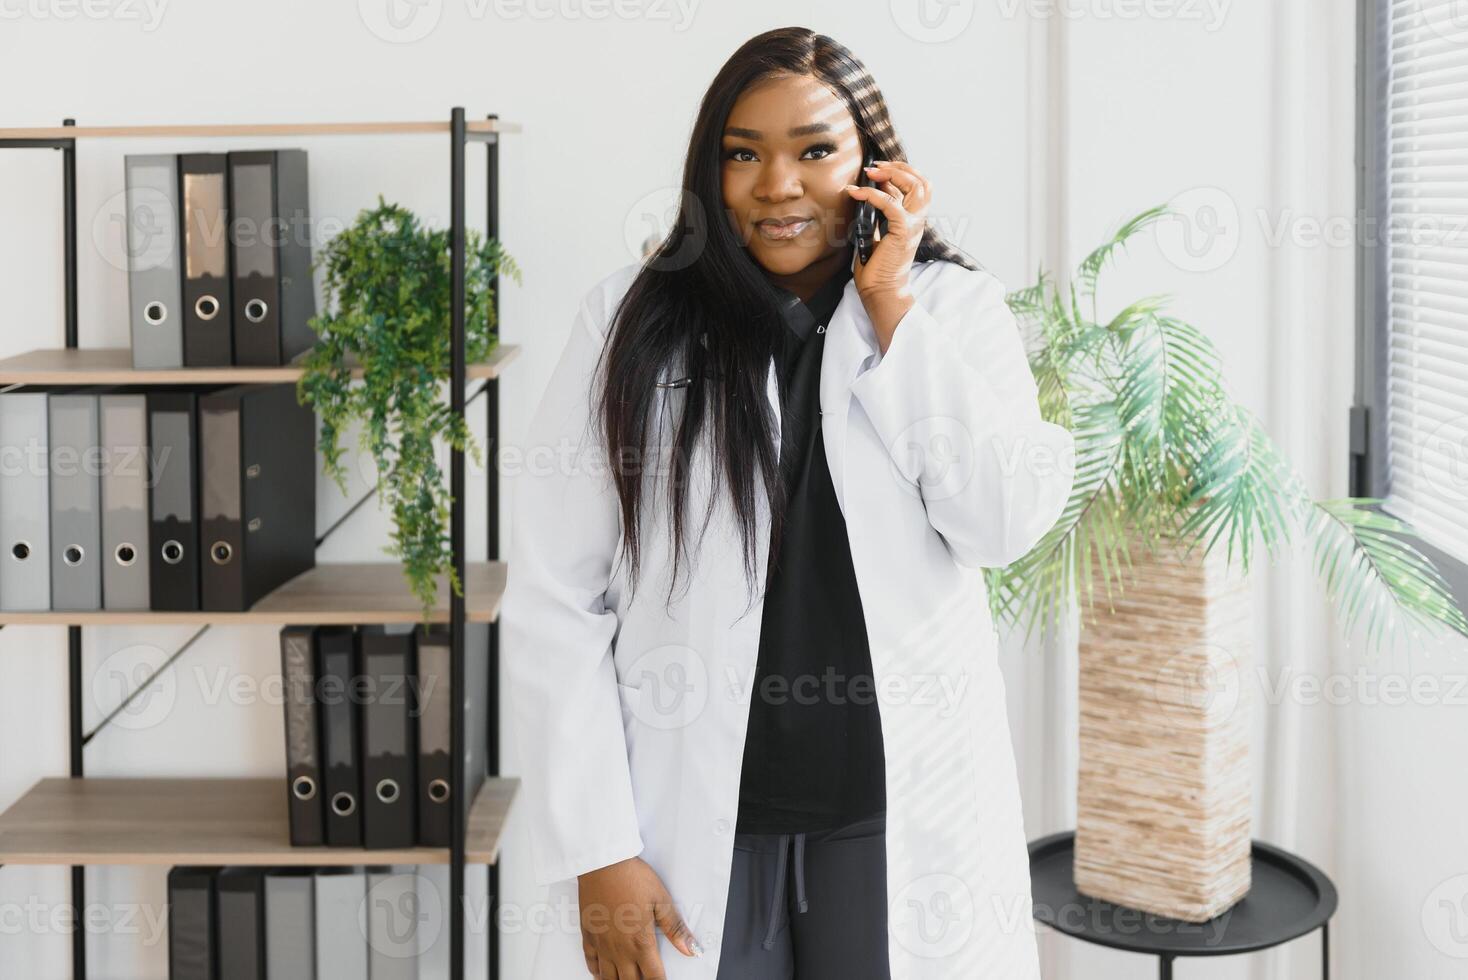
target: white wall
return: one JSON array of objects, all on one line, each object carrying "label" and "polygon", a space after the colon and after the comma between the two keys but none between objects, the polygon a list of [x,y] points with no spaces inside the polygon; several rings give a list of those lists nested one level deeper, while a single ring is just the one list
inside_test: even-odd
[{"label": "white wall", "polygon": [[[121,0],[63,20],[67,0],[0,0],[0,86],[4,125],[159,123],[443,118],[455,103],[525,125],[503,148],[503,238],[527,274],[503,295],[503,338],[526,349],[501,383],[503,438],[515,443],[565,338],[580,294],[605,273],[628,261],[676,183],[696,102],[718,65],[742,40],[768,27],[798,22],[838,36],[874,70],[914,162],[934,179],[939,226],[1013,287],[1042,264],[1068,266],[1126,216],[1175,195],[1237,208],[1236,242],[1192,272],[1185,252],[1144,239],[1108,275],[1103,304],[1161,291],[1217,340],[1240,398],[1260,415],[1321,496],[1343,493],[1351,346],[1350,247],[1278,244],[1272,237],[1282,216],[1293,234],[1313,219],[1350,221],[1352,6],[1342,0],[1152,4],[1094,1],[958,0],[924,28],[910,3],[626,2],[634,17],[592,17],[593,4],[425,0],[411,28],[432,27],[411,43],[384,41],[386,0],[330,5],[153,0],[161,20]],[[1382,706],[1353,695],[1338,709],[1297,695],[1270,700],[1256,690],[1256,835],[1301,851],[1334,875],[1344,894],[1335,943],[1338,977],[1448,978],[1464,970],[1446,951],[1445,895],[1464,917],[1468,847],[1453,818],[1468,806],[1460,755],[1461,705]],[[278,774],[283,766],[278,706],[213,694],[222,678],[257,687],[277,670],[274,630],[229,628],[205,635],[140,712],[101,735],[86,752],[91,774]],[[8,306],[0,331],[0,355],[60,344],[59,157],[33,151],[0,154],[0,263]],[[7,805],[39,777],[66,773],[65,630],[28,627],[0,631],[0,805]],[[1073,825],[1073,649],[1062,641],[1048,651],[1009,649],[1006,661],[1031,836]],[[443,224],[448,213],[447,152],[441,140],[311,139],[313,208],[321,222],[346,222],[380,192]],[[115,225],[123,153],[223,148],[223,142],[96,142],[80,148],[81,337],[84,346],[126,343],[125,282]],[[1260,577],[1257,655],[1271,684],[1291,670],[1314,678],[1352,670],[1363,655],[1340,644],[1302,563]],[[188,629],[88,629],[88,719],[117,699],[117,674],[168,655]],[[13,930],[0,918],[0,976],[66,977],[68,937],[57,928]],[[88,899],[147,923],[164,900],[161,871],[93,869]],[[94,977],[163,977],[164,949],[118,929],[89,938]],[[1121,978],[1151,969],[1132,957],[1046,937],[1047,977]],[[1315,976],[1319,945],[1312,937],[1276,956],[1186,964],[1189,977]],[[62,869],[0,870],[0,910],[53,913],[67,898]],[[387,532],[384,516],[366,508],[321,552],[323,560],[372,560]],[[513,819],[501,870],[508,905],[531,903],[524,827]],[[471,476],[470,558],[484,554],[482,474]],[[1462,648],[1398,665],[1401,672],[1461,672]],[[508,934],[504,976],[526,975],[531,936]],[[324,528],[349,502],[323,481],[317,519]],[[482,210],[482,159],[470,150],[470,215]]]}]

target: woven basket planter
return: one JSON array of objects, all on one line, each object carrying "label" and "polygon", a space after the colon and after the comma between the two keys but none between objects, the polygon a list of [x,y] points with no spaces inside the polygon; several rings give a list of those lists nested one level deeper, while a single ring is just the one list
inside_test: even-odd
[{"label": "woven basket planter", "polygon": [[1201,923],[1227,910],[1250,890],[1251,817],[1248,713],[1245,678],[1249,668],[1250,608],[1245,581],[1227,570],[1223,555],[1183,557],[1168,541],[1151,554],[1138,542],[1131,549],[1133,564],[1109,604],[1098,587],[1095,606],[1085,614],[1079,650],[1079,780],[1074,875],[1080,893],[1178,920]]}]

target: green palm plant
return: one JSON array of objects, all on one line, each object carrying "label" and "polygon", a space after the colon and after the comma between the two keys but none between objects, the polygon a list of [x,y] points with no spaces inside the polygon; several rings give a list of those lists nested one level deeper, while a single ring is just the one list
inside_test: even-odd
[{"label": "green palm plant", "polygon": [[1171,212],[1164,204],[1133,217],[1080,264],[1072,281],[1063,285],[1041,272],[1034,284],[1010,294],[1007,301],[1024,331],[1043,418],[1071,429],[1076,445],[1074,487],[1058,521],[1024,557],[1004,568],[985,570],[994,620],[1032,628],[1061,614],[1074,598],[1094,615],[1098,584],[1107,598],[1124,587],[1133,539],[1152,549],[1166,537],[1187,554],[1225,547],[1228,564],[1247,573],[1261,546],[1271,560],[1300,532],[1312,545],[1314,566],[1347,632],[1364,623],[1370,646],[1401,635],[1397,627],[1404,618],[1432,633],[1445,627],[1468,636],[1468,623],[1436,566],[1411,543],[1416,535],[1409,525],[1379,510],[1379,498],[1313,499],[1252,414],[1229,397],[1216,348],[1198,328],[1166,314],[1162,297],[1141,298],[1104,321],[1097,312],[1096,285],[1101,272],[1128,240]]},{"label": "green palm plant", "polygon": [[[483,463],[479,446],[471,437],[465,419],[453,413],[443,391],[451,366],[452,274],[449,229],[428,228],[412,211],[379,198],[376,208],[361,210],[353,224],[327,243],[315,262],[324,271],[329,308],[311,321],[320,341],[303,359],[297,399],[320,412],[323,468],[344,493],[347,489],[346,432],[360,424],[359,443],[377,464],[379,503],[392,514],[391,544],[384,551],[402,562],[404,575],[427,620],[438,595],[438,576],[445,576],[454,592],[462,594],[463,584],[455,573],[449,531],[452,498],[437,456],[439,443],[467,452],[476,463]],[[465,282],[465,339],[467,364],[484,360],[498,345],[493,282],[501,271],[520,283],[521,270],[499,241],[483,238],[471,229],[467,234]],[[360,383],[353,378],[353,365],[361,365]]]}]

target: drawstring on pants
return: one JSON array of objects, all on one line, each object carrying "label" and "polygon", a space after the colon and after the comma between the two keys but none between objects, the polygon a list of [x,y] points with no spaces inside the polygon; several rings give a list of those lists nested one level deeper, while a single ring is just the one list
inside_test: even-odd
[{"label": "drawstring on pants", "polygon": [[804,870],[804,853],[806,837],[806,833],[800,833],[795,836],[795,842],[794,846],[795,854],[796,896],[799,913],[805,913],[808,908],[808,903],[805,897]]},{"label": "drawstring on pants", "polygon": [[[779,840],[779,851],[775,876],[774,892],[771,899],[767,932],[762,944],[765,949],[771,949],[775,941],[781,905],[783,901],[787,863],[787,850],[792,834],[781,834]],[[803,913],[809,910],[805,892],[804,859],[806,833],[798,833],[794,835],[796,899],[799,912]]]}]

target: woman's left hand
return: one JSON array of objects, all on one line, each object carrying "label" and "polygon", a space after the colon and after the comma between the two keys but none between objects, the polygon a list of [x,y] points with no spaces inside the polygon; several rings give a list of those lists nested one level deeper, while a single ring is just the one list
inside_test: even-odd
[{"label": "woman's left hand", "polygon": [[914,303],[909,282],[911,266],[921,241],[932,196],[931,183],[908,163],[901,161],[879,161],[867,173],[877,186],[846,185],[847,192],[857,201],[870,201],[887,218],[888,230],[878,240],[867,263],[862,264],[858,256],[853,258],[853,277],[884,354],[898,323]]}]

